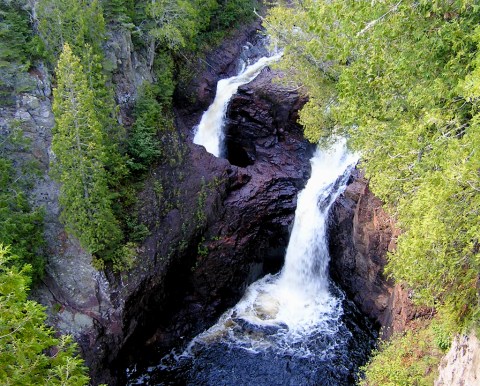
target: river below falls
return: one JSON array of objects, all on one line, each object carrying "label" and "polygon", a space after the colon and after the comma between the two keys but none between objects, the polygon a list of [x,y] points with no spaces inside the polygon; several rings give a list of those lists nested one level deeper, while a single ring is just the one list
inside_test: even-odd
[{"label": "river below falls", "polygon": [[[151,366],[138,366],[128,369],[127,376],[129,385],[254,385],[258,386],[285,385],[354,385],[358,379],[360,367],[366,362],[375,342],[374,330],[367,320],[329,278],[328,224],[329,210],[335,200],[343,191],[358,157],[348,151],[345,139],[340,138],[328,149],[317,149],[311,160],[311,175],[303,191],[299,193],[293,226],[282,270],[276,274],[265,276],[248,287],[242,299],[219,318],[218,322],[186,344],[181,345],[159,359],[144,358]],[[216,157],[225,156],[223,127],[228,103],[238,87],[251,81],[269,64],[279,60],[281,55],[259,58],[255,63],[242,66],[239,75],[219,81],[216,98],[195,129],[194,143],[201,145]]]},{"label": "river below falls", "polygon": [[[131,371],[129,385],[209,385],[213,386],[222,385],[228,386],[243,385],[259,386],[292,385],[298,386],[305,385],[332,386],[355,385],[358,378],[359,367],[365,363],[375,341],[372,327],[350,302],[343,300],[343,316],[338,320],[332,322],[332,333],[318,332],[308,335],[303,342],[291,345],[289,351],[279,350],[274,347],[267,347],[261,350],[252,350],[233,343],[228,339],[223,340],[221,336],[208,342],[196,341],[188,349],[188,353],[175,350],[163,358],[159,364],[139,372]],[[246,327],[237,327],[239,334],[245,334],[245,328],[249,329],[247,333],[258,339],[269,339],[268,334]],[[337,295],[341,296],[340,290],[336,289]],[[310,353],[305,356],[305,350]]]},{"label": "river below falls", "polygon": [[328,150],[318,149],[311,160],[312,172],[304,190],[299,194],[294,222],[286,254],[284,267],[278,274],[265,276],[248,287],[244,296],[234,307],[226,311],[212,327],[200,334],[184,347],[175,349],[152,366],[139,371],[132,369],[129,375],[129,385],[348,385],[354,385],[358,377],[359,367],[365,363],[375,341],[372,327],[328,277],[329,254],[327,237],[329,209],[335,200],[343,191],[357,157],[348,152],[343,138]]}]

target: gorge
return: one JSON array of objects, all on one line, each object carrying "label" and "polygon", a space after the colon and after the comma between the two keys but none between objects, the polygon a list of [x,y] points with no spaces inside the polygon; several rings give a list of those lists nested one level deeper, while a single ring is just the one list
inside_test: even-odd
[{"label": "gorge", "polygon": [[[353,384],[359,365],[364,364],[373,343],[366,320],[360,328],[353,319],[344,321],[343,294],[338,288],[328,289],[333,286],[328,277],[329,254],[328,250],[327,231],[329,209],[336,198],[343,190],[357,158],[347,152],[345,140],[340,140],[330,149],[317,149],[311,161],[311,175],[304,189],[299,195],[294,222],[286,252],[285,265],[280,273],[266,276],[250,285],[242,299],[236,306],[224,313],[216,324],[193,339],[182,354],[171,354],[163,358],[160,365],[150,367],[144,375],[131,377],[129,384],[166,384],[166,382],[196,384],[281,384],[294,382],[301,384]],[[241,70],[239,75],[219,81],[215,98],[212,104],[203,115],[200,124],[195,129],[194,143],[205,146],[206,150],[217,157],[224,155],[224,138],[223,127],[229,100],[238,87],[238,83],[247,83],[257,76],[268,62],[278,60],[278,56],[259,58],[257,62]]]},{"label": "gorge", "polygon": [[[413,144],[394,141],[407,141],[401,126],[378,124],[392,115],[400,123],[411,96],[382,101],[402,92],[385,92],[375,109],[369,110],[384,73],[360,66],[371,51],[363,50],[342,51],[371,33],[383,45],[382,24],[367,28],[348,41],[349,31],[325,35],[316,11],[334,9],[337,3],[294,2],[272,9],[264,26],[285,44],[280,70],[267,67],[281,57],[267,52],[261,21],[233,20],[252,4],[251,0],[139,2],[19,0],[0,5],[0,33],[15,32],[25,39],[17,53],[14,38],[0,42],[0,59],[6,60],[0,67],[0,114],[2,193],[0,243],[11,243],[15,254],[32,253],[26,246],[40,231],[45,239],[29,248],[45,257],[45,273],[36,277],[29,296],[46,307],[48,324],[58,333],[72,335],[89,370],[92,384],[305,384],[352,385],[359,381],[358,368],[367,362],[377,334],[393,343],[382,344],[386,359],[393,350],[392,370],[418,371],[415,377],[433,382],[440,357],[446,352],[456,329],[446,322],[444,304],[451,304],[461,320],[474,320],[478,278],[475,265],[478,248],[475,227],[463,231],[466,219],[475,216],[476,155],[469,132],[475,112],[462,111],[475,103],[473,87],[457,115],[471,124],[462,124],[453,141],[448,130],[429,142],[441,117],[430,115],[427,133],[415,135],[424,123],[411,130]],[[400,271],[397,249],[407,257],[405,224],[422,216],[436,226],[457,206],[467,207],[465,215],[450,218],[459,240],[464,243],[463,265],[426,257],[422,248],[442,232],[429,232],[413,241],[415,257],[431,280],[447,276],[470,298],[453,303],[429,295],[414,271],[396,282],[384,272],[389,253],[390,269]],[[81,232],[66,220],[65,188],[69,173],[51,172],[54,165],[61,162],[58,132],[69,127],[86,128],[84,139],[76,143],[97,161],[89,178],[99,169],[109,181],[98,180],[105,204],[86,208],[92,222]],[[474,382],[478,375],[467,366],[477,362],[478,340],[473,333],[455,338],[452,350],[442,363],[437,384],[460,382],[463,374]],[[368,150],[360,166],[338,137],[331,150],[319,150],[305,138],[329,142],[323,136],[327,132],[348,136],[353,146]],[[26,212],[29,204],[33,209],[35,228],[12,226],[9,208]],[[372,2],[377,13],[396,20],[398,6],[410,12],[407,4],[397,4],[389,11]],[[442,24],[464,17],[474,21],[476,13],[444,13]],[[420,183],[424,177],[440,189],[432,198]],[[17,31],[4,27],[17,22],[17,12],[26,20]],[[60,102],[80,102],[72,115]],[[390,88],[409,81],[409,72],[399,81],[385,81]],[[99,219],[96,211],[107,208],[113,216]],[[453,205],[434,204],[455,197],[464,197]],[[25,179],[26,203],[16,183]],[[57,346],[40,351],[55,359]],[[39,33],[45,52],[33,48]],[[49,24],[54,15],[72,23]],[[75,127],[60,120],[80,116]],[[328,40],[326,57],[316,43]],[[454,168],[444,159],[455,160],[458,153],[463,157]],[[84,186],[83,199],[72,203],[86,202],[91,192]],[[424,22],[438,23],[434,11]],[[67,153],[81,166],[73,147]],[[61,45],[78,32],[70,47]],[[469,274],[450,276],[461,267]],[[350,24],[333,23],[334,28],[349,28]],[[104,232],[106,218],[114,232]],[[53,68],[58,55],[64,67]],[[431,149],[446,140],[453,145]],[[348,52],[363,52],[354,61]],[[440,157],[445,149],[456,157]],[[451,292],[437,288],[447,299]],[[24,142],[16,142],[20,128]],[[421,295],[428,300],[416,306]],[[375,115],[385,107],[385,117]],[[3,51],[6,42],[15,48]],[[44,271],[41,262],[33,271]],[[430,261],[440,264],[429,270]]]}]

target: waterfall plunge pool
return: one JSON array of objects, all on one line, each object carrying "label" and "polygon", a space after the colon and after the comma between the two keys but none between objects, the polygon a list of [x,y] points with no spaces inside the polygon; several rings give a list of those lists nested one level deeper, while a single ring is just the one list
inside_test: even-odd
[{"label": "waterfall plunge pool", "polygon": [[311,161],[312,173],[305,188],[299,195],[295,218],[283,268],[277,275],[268,275],[251,285],[236,306],[224,313],[216,324],[196,337],[183,349],[173,351],[162,359],[158,365],[149,368],[141,374],[132,371],[129,377],[129,385],[255,385],[259,386],[276,385],[353,385],[356,381],[359,366],[365,363],[374,343],[373,330],[366,319],[331,281],[328,276],[329,257],[327,239],[328,212],[332,204],[344,188],[357,157],[346,150],[345,140],[341,139],[329,150],[317,151]]}]

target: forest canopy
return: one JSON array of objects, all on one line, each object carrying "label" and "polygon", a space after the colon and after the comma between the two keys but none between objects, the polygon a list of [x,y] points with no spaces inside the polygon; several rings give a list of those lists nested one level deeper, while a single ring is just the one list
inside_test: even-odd
[{"label": "forest canopy", "polygon": [[396,220],[402,232],[398,239],[397,251],[389,256],[388,272],[398,281],[407,283],[413,290],[414,298],[420,303],[436,307],[458,330],[477,324],[480,319],[480,153],[480,51],[480,5],[474,0],[439,1],[358,1],[334,0],[326,2],[303,0],[282,3],[271,10],[266,20],[267,30],[286,49],[282,66],[308,94],[309,101],[301,112],[301,120],[309,140],[327,142],[335,135],[347,135],[352,148],[362,153],[362,163],[373,191],[383,200]]}]

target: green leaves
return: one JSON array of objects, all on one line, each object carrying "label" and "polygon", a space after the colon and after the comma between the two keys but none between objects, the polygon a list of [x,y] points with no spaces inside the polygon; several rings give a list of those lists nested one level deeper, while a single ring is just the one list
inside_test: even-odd
[{"label": "green leaves", "polygon": [[87,385],[89,380],[82,359],[75,355],[76,347],[70,336],[63,336],[56,338],[53,330],[45,325],[46,314],[43,307],[34,301],[27,300],[27,294],[29,286],[28,266],[21,269],[17,268],[15,262],[18,258],[10,253],[8,248],[0,244],[0,384],[5,385]]},{"label": "green leaves", "polygon": [[298,1],[295,8],[275,8],[268,17],[268,32],[286,45],[284,66],[308,92],[310,98],[300,115],[307,137],[315,141],[326,140],[330,135],[343,134],[349,136],[351,147],[362,152],[362,163],[373,190],[386,204],[397,218],[403,232],[398,241],[398,251],[390,256],[389,271],[398,281],[404,281],[413,289],[417,301],[448,310],[458,327],[478,322],[479,306],[479,233],[478,222],[480,207],[479,104],[479,60],[478,51],[480,11],[471,1],[436,2],[392,1],[376,2],[340,0],[320,3],[312,0]]},{"label": "green leaves", "polygon": [[379,351],[375,352],[373,357],[367,366],[362,369],[365,373],[367,379],[359,381],[361,386],[408,386],[412,385],[425,386],[431,385],[434,381],[436,377],[435,369],[438,365],[443,354],[436,346],[438,333],[433,326],[421,326],[414,331],[409,331],[403,335],[395,335],[387,342],[383,342],[380,347]]},{"label": "green leaves", "polygon": [[96,54],[103,52],[101,46],[105,36],[105,23],[100,2],[97,0],[39,0],[36,6],[36,10],[39,23],[38,27],[40,35],[44,42],[47,49],[51,56],[51,62],[55,64],[55,59],[59,56],[63,49],[64,44],[68,43],[77,56],[86,45],[90,45]]},{"label": "green leaves", "polygon": [[32,209],[27,198],[29,184],[35,178],[36,166],[27,164],[20,166],[22,161],[17,159],[15,166],[13,160],[20,146],[28,146],[20,130],[13,128],[14,124],[11,121],[11,134],[6,136],[0,143],[0,243],[11,245],[12,252],[22,257],[16,260],[19,267],[28,264],[32,267],[30,274],[35,282],[43,276],[45,258],[42,253],[42,248],[44,244],[43,233],[43,222],[44,212],[42,208]]},{"label": "green leaves", "polygon": [[56,124],[52,141],[52,149],[55,155],[52,171],[56,179],[62,183],[60,201],[63,208],[62,217],[68,230],[75,235],[89,252],[107,257],[106,253],[122,239],[121,231],[112,211],[112,195],[108,189],[107,176],[105,165],[108,159],[100,121],[96,113],[93,90],[89,87],[87,77],[79,60],[66,44],[57,65],[58,85],[54,92],[53,110],[56,118]]},{"label": "green leaves", "polygon": [[156,0],[147,4],[146,9],[146,15],[152,20],[152,25],[149,31],[150,36],[160,45],[165,47],[172,51],[176,51],[183,48],[194,49],[194,37],[208,26],[211,13],[216,6],[216,1],[212,0],[199,2],[198,0]]}]

